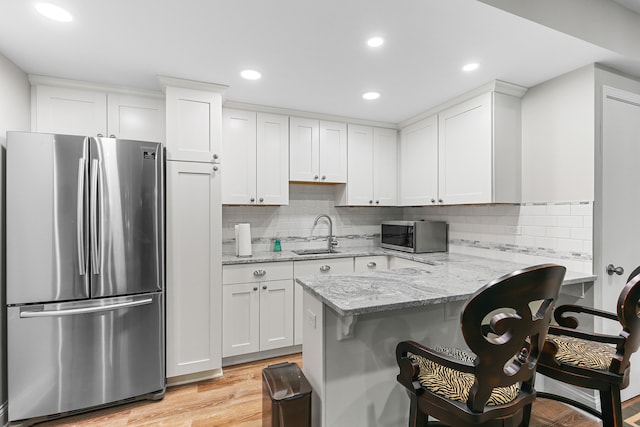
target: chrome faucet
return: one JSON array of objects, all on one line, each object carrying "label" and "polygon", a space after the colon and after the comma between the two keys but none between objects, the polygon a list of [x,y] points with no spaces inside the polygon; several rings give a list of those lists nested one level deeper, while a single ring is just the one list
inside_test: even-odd
[{"label": "chrome faucet", "polygon": [[329,226],[329,234],[327,242],[327,248],[329,252],[333,251],[333,247],[338,245],[338,242],[336,238],[333,234],[333,226],[331,218],[328,215],[324,214],[320,214],[315,218],[314,222],[314,226],[317,225],[318,221],[322,218],[324,218],[328,220]]}]

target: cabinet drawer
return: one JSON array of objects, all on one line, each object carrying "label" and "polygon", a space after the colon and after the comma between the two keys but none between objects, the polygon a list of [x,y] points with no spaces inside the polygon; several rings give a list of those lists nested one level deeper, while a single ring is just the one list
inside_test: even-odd
[{"label": "cabinet drawer", "polygon": [[289,279],[293,278],[293,262],[273,262],[271,263],[258,263],[234,265],[227,265],[223,266],[223,284],[245,283],[265,281]]},{"label": "cabinet drawer", "polygon": [[388,257],[383,255],[378,256],[355,257],[354,262],[354,272],[363,272],[379,270],[384,270],[388,269]]},{"label": "cabinet drawer", "polygon": [[294,261],[294,273],[295,277],[310,276],[335,274],[346,273],[353,273],[353,257],[348,258],[341,258],[318,260]]}]

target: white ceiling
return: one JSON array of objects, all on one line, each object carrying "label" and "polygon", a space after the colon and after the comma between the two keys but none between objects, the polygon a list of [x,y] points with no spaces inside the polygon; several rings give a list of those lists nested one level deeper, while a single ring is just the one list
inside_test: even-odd
[{"label": "white ceiling", "polygon": [[613,0],[617,3],[637,13],[640,13],[640,0]]},{"label": "white ceiling", "polygon": [[[161,75],[228,85],[227,100],[395,123],[410,118],[448,99],[496,79],[528,87],[593,62],[618,63],[623,59],[609,51],[474,0],[225,0],[50,0],[73,13],[74,21],[68,25],[51,21],[35,13],[33,0],[2,0],[0,7],[0,52],[28,73],[150,89],[161,89],[156,76]],[[263,78],[258,81],[244,81],[238,74],[244,67],[262,71]],[[369,49],[364,42],[372,35],[383,35],[386,43],[378,50]],[[460,71],[463,64],[473,61],[481,63],[480,69],[470,75]],[[360,94],[371,90],[381,91],[382,97],[376,101],[363,101]]]}]

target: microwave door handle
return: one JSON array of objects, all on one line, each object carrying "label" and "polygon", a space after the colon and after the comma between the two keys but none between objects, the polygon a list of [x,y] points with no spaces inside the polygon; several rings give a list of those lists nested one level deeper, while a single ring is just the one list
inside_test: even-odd
[{"label": "microwave door handle", "polygon": [[91,169],[91,193],[90,214],[91,238],[92,270],[94,274],[100,274],[100,250],[98,230],[98,207],[99,199],[98,195],[99,183],[99,174],[100,164],[98,159],[93,159]]},{"label": "microwave door handle", "polygon": [[77,236],[77,248],[79,269],[79,273],[81,276],[86,275],[86,270],[85,253],[86,249],[85,244],[84,198],[85,190],[85,167],[86,161],[84,157],[81,157],[78,162],[77,202],[76,215],[77,228],[76,232]]}]

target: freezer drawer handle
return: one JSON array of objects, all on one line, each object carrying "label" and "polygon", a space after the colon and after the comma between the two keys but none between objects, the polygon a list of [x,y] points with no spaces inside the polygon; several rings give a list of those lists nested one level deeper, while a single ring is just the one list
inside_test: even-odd
[{"label": "freezer drawer handle", "polygon": [[103,312],[151,304],[153,300],[152,297],[138,300],[119,303],[103,306],[80,308],[64,310],[33,311],[26,311],[20,312],[20,318],[54,317]]}]

